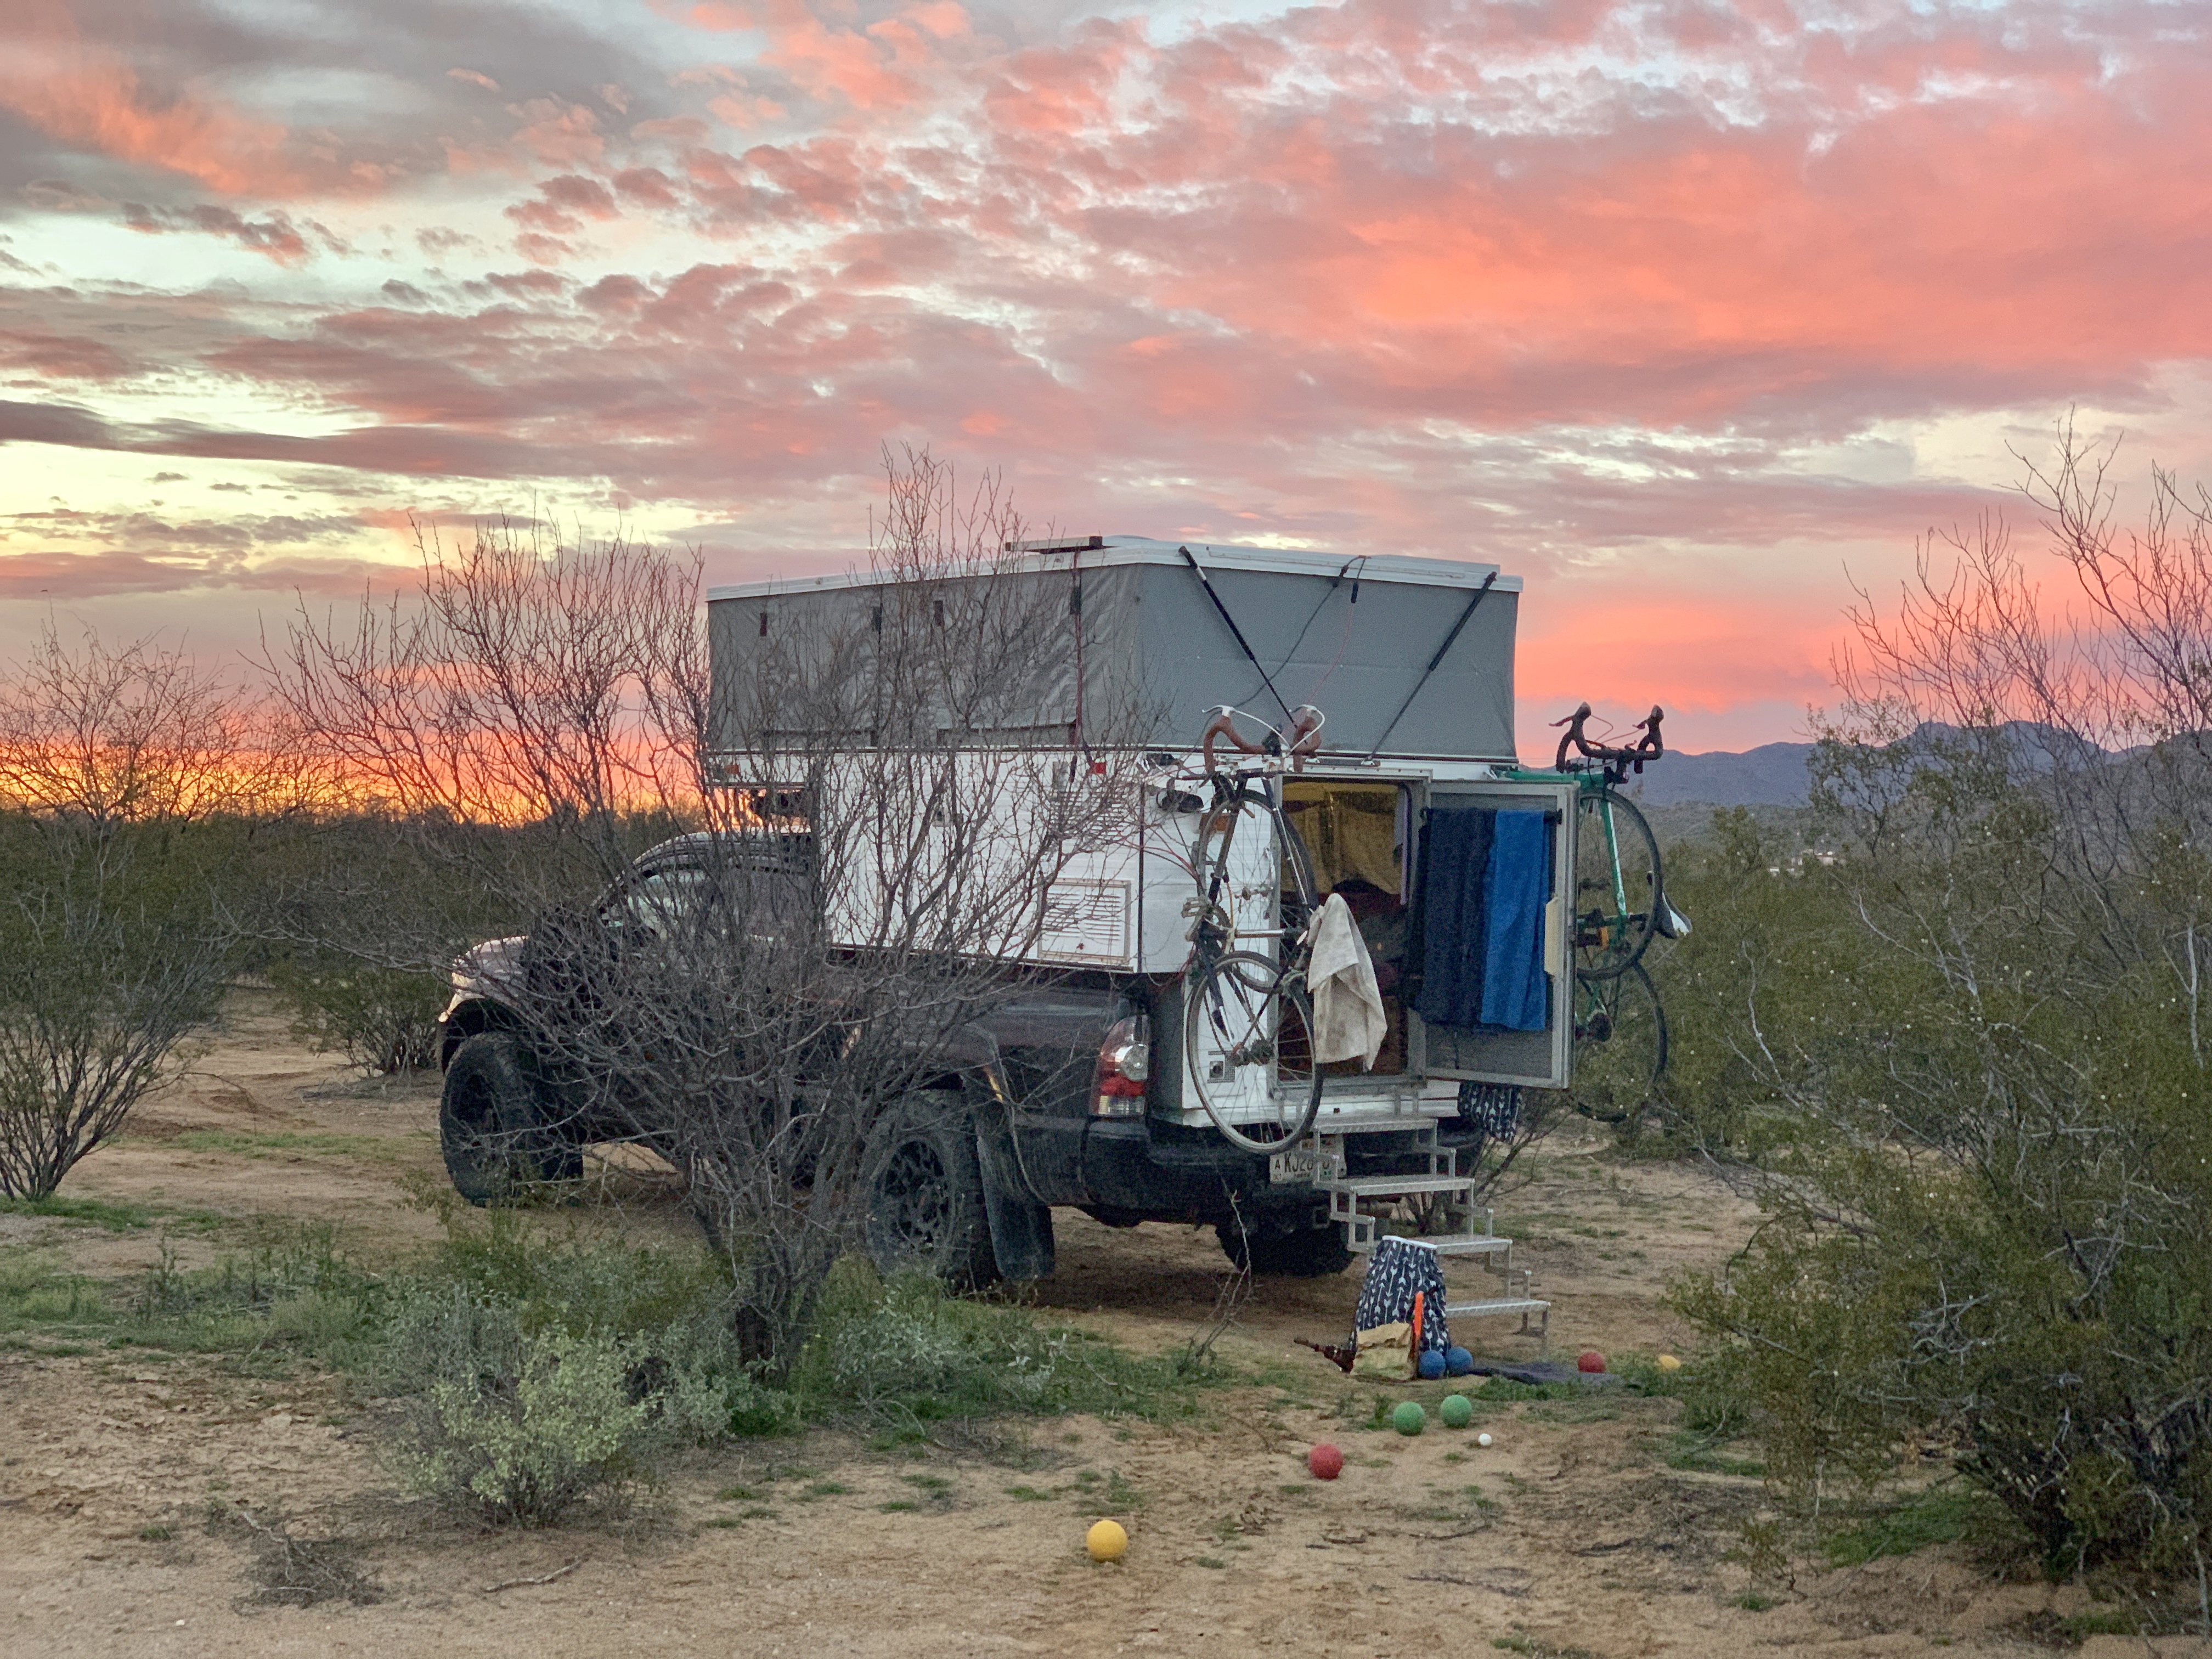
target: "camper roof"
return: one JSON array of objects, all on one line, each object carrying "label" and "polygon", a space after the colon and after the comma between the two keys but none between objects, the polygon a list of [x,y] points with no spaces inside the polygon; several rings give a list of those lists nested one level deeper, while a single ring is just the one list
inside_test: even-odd
[{"label": "camper roof", "polygon": [[[1364,580],[1461,588],[1481,587],[1488,577],[1496,590],[1516,593],[1522,588],[1521,578],[1504,574],[1495,564],[1390,555],[1351,556],[1313,550],[1175,541],[1118,535],[1065,538],[1013,543],[1007,550],[1015,556],[994,569],[1036,572],[1139,565],[1184,566],[1184,547],[1210,568],[1308,576],[1352,575]],[[882,584],[897,580],[893,574],[878,570],[851,570],[821,576],[779,578],[710,587],[709,600],[752,598]]]}]

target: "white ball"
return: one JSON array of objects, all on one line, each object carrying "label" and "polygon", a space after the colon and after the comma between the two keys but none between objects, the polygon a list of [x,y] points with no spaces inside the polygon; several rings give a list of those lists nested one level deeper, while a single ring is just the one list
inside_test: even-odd
[{"label": "white ball", "polygon": [[1487,1432],[1481,1432],[1477,1435],[1477,1443],[1479,1447],[1486,1448],[1490,1447],[1493,1443],[1492,1435]]}]

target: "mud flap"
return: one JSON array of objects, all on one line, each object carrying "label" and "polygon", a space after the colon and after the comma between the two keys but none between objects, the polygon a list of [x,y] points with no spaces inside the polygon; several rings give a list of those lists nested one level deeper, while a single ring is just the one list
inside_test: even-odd
[{"label": "mud flap", "polygon": [[1031,1280],[1051,1277],[1056,1266],[1051,1208],[1031,1197],[1016,1158],[1010,1121],[1005,1110],[985,1108],[975,1118],[988,1227],[999,1271],[1006,1280]]}]

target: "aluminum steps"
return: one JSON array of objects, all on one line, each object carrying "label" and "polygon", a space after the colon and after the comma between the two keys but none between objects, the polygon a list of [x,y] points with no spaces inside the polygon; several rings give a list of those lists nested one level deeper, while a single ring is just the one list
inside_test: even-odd
[{"label": "aluminum steps", "polygon": [[1512,1239],[1495,1234],[1494,1212],[1473,1207],[1476,1182],[1456,1170],[1456,1150],[1438,1142],[1435,1118],[1391,1121],[1390,1128],[1422,1133],[1425,1139],[1409,1151],[1409,1158],[1425,1164],[1426,1168],[1380,1175],[1348,1176],[1347,1134],[1318,1126],[1311,1142],[1320,1155],[1322,1172],[1315,1182],[1316,1190],[1328,1194],[1330,1219],[1343,1226],[1346,1247],[1355,1254],[1369,1254],[1385,1235],[1384,1227],[1401,1200],[1422,1196],[1459,1200],[1468,1210],[1466,1231],[1408,1239],[1445,1257],[1478,1259],[1486,1270],[1503,1280],[1503,1294],[1446,1302],[1445,1316],[1469,1318],[1519,1315],[1521,1334],[1535,1335],[1547,1346],[1550,1301],[1534,1296],[1529,1270],[1514,1268],[1511,1259]]}]

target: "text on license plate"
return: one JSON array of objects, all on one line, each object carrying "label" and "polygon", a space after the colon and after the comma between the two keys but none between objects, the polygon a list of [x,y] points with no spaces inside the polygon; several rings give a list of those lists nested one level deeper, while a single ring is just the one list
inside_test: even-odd
[{"label": "text on license plate", "polygon": [[1321,1172],[1321,1153],[1312,1150],[1299,1150],[1271,1154],[1269,1158],[1269,1181],[1274,1184],[1310,1184],[1317,1179]]}]

